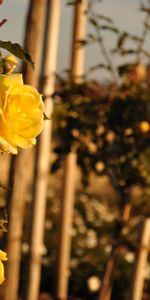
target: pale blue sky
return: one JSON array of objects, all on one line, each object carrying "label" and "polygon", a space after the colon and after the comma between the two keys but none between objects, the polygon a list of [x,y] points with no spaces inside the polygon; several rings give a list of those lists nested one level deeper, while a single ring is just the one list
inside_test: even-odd
[{"label": "pale blue sky", "polygon": [[[112,17],[117,25],[122,29],[134,34],[135,33],[139,33],[141,30],[141,22],[142,16],[139,12],[138,9],[140,2],[139,0],[103,0],[97,7],[100,13]],[[4,4],[0,6],[0,20],[7,17],[8,21],[4,26],[0,28],[1,32],[1,40],[10,40],[14,42],[19,42],[22,46],[23,44],[24,28],[29,0],[4,0]],[[69,68],[70,57],[69,53],[70,45],[70,40],[72,29],[71,30],[72,18],[72,7],[65,6],[65,0],[61,0],[62,9],[61,12],[61,18],[59,39],[58,62],[58,71]],[[97,63],[100,59],[98,47],[89,46],[86,50],[86,68]],[[106,42],[108,46],[112,46],[115,40],[113,35],[106,35]],[[87,30],[90,31],[89,25]],[[96,77],[99,76],[97,72]]]}]

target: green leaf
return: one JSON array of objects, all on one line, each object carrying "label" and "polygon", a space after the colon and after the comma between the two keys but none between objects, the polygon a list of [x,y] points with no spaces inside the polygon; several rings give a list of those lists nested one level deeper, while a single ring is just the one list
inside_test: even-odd
[{"label": "green leaf", "polygon": [[95,18],[90,18],[89,21],[92,25],[98,28],[99,28],[99,24]]},{"label": "green leaf", "polygon": [[92,72],[97,70],[101,68],[105,69],[110,70],[110,67],[102,63],[95,65],[89,68],[88,72]]},{"label": "green leaf", "polygon": [[76,1],[69,1],[65,4],[68,5],[75,5],[76,3]]},{"label": "green leaf", "polygon": [[119,33],[119,30],[115,27],[103,25],[102,27],[101,25],[101,29],[106,30],[107,30],[111,31],[115,33]]},{"label": "green leaf", "polygon": [[125,42],[128,35],[128,33],[124,32],[119,36],[117,46],[118,49],[121,49],[122,48]]},{"label": "green leaf", "polygon": [[89,33],[88,35],[87,33],[88,38],[91,40],[95,41],[97,38],[94,34]]},{"label": "green leaf", "polygon": [[130,33],[129,38],[133,40],[133,41],[142,42],[144,40],[140,37],[135,35],[131,35]]},{"label": "green leaf", "polygon": [[113,23],[113,20],[112,19],[101,14],[97,14],[97,17],[103,20],[108,22],[109,23]]},{"label": "green leaf", "polygon": [[74,5],[78,3],[76,2],[80,3],[83,1],[81,0],[68,0],[66,3],[66,5]]},{"label": "green leaf", "polygon": [[10,42],[11,41],[0,41],[0,48],[2,48],[8,51],[23,61],[30,64],[32,67],[33,69],[34,67],[34,62],[33,62],[31,57],[19,44]]}]

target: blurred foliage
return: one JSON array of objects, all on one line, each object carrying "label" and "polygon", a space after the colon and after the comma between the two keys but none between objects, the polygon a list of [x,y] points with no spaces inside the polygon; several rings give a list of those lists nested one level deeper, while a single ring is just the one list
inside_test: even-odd
[{"label": "blurred foliage", "polygon": [[[77,189],[75,197],[75,204],[72,231],[71,230],[72,242],[72,249],[69,274],[69,299],[89,299],[93,300],[97,298],[105,269],[112,247],[116,242],[115,238],[112,236],[112,232],[120,217],[120,213],[118,207],[119,200],[117,194],[112,190],[111,186],[106,177],[102,177],[103,182],[100,187],[99,191],[95,193],[95,187],[100,184],[94,176],[94,182],[91,183],[91,186],[83,190],[82,187]],[[46,220],[45,225],[45,248],[47,250],[43,258],[43,274],[41,284],[41,289],[53,294],[55,283],[55,272],[56,256],[57,240],[56,231],[58,226],[61,185],[61,175],[59,174],[57,184],[55,179],[50,178],[51,183],[49,188]],[[135,205],[140,210],[141,218],[135,214],[124,228],[119,250],[118,255],[118,263],[114,275],[114,280],[113,299],[117,300],[124,299],[128,299],[129,288],[131,280],[131,274],[136,251],[138,247],[139,223],[144,214],[140,202]]]},{"label": "blurred foliage", "polygon": [[[150,165],[149,161],[150,149],[150,93],[149,70],[149,53],[144,45],[149,32],[150,2],[142,3],[140,9],[145,15],[141,37],[118,29],[111,18],[103,15],[94,10],[93,2],[89,0],[89,8],[87,14],[92,30],[84,40],[77,42],[79,47],[86,46],[97,43],[100,49],[101,59],[96,65],[91,67],[83,77],[80,84],[75,84],[75,78],[64,78],[59,76],[58,89],[53,96],[55,101],[54,120],[54,150],[55,158],[51,169],[54,173],[62,168],[65,156],[71,151],[75,151],[77,155],[77,162],[82,178],[82,188],[76,192],[76,204],[74,212],[74,222],[72,231],[72,254],[70,268],[70,295],[76,297],[71,299],[97,299],[99,290],[107,263],[108,258],[115,244],[118,248],[118,261],[114,271],[114,281],[112,295],[112,299],[119,300],[127,300],[129,296],[130,276],[136,252],[138,248],[139,229],[141,220],[145,217],[150,217],[150,206],[149,202],[150,188]],[[106,198],[102,199],[101,192],[95,196],[96,178],[103,178],[106,175],[117,194],[111,194],[112,203]],[[102,83],[88,79],[88,75],[100,68],[101,73],[103,69],[107,70],[111,77],[109,81]],[[122,211],[126,203],[130,203],[132,207],[132,214],[127,223],[122,223],[121,217]],[[113,33],[117,46],[109,49],[105,46],[105,32]],[[130,62],[114,65],[113,56],[126,57]],[[93,190],[91,194],[87,191],[92,181],[90,176],[94,176]],[[144,298],[148,297],[150,287],[147,285]],[[50,233],[55,232],[56,228],[53,224]],[[107,182],[101,189],[109,189]],[[96,280],[100,281],[96,289]],[[49,213],[52,220],[51,209]],[[52,270],[54,265],[52,261]],[[132,55],[132,63],[130,57]]]},{"label": "blurred foliage", "polygon": [[[53,96],[55,105],[53,119],[54,123],[53,138],[53,144],[54,158],[51,170],[50,185],[48,192],[48,198],[47,213],[45,225],[45,254],[43,258],[41,289],[53,294],[55,271],[57,241],[56,235],[59,216],[62,175],[61,173],[65,156],[71,151],[75,151],[77,155],[78,170],[82,179],[82,185],[78,184],[75,199],[74,219],[72,229],[72,252],[70,264],[70,270],[69,299],[86,299],[96,300],[110,253],[114,245],[118,244],[118,260],[114,272],[114,281],[112,293],[112,300],[127,300],[129,295],[129,289],[133,264],[135,257],[135,253],[139,247],[138,243],[140,223],[144,217],[150,217],[150,164],[149,160],[150,152],[150,85],[149,76],[150,72],[149,61],[150,55],[145,46],[145,41],[149,32],[150,1],[141,4],[140,11],[146,15],[141,36],[133,35],[117,28],[112,19],[94,10],[93,3],[96,2],[91,0],[86,14],[91,25],[91,31],[87,35],[86,39],[77,42],[79,47],[98,44],[100,51],[102,55],[96,66],[91,66],[82,79],[82,83],[76,85],[69,70],[67,79],[59,75],[56,92]],[[105,68],[112,79],[102,83],[88,79],[88,75],[99,69],[101,73]],[[121,214],[126,203],[130,203],[132,207],[132,214],[127,223],[122,224]],[[112,33],[116,42],[116,47],[107,49],[104,36],[106,32]],[[114,65],[113,60],[115,56],[128,58],[130,62]],[[148,285],[145,290],[145,300],[150,292],[150,288]],[[69,0],[67,4],[72,5],[76,2]],[[53,176],[54,172],[58,176]]]},{"label": "blurred foliage", "polygon": [[146,185],[150,183],[149,165],[146,158],[149,154],[150,136],[150,112],[149,89],[146,83],[142,86],[132,84],[131,87],[123,85],[119,88],[113,85],[108,87],[102,87],[99,83],[90,81],[82,84],[76,84],[66,85],[58,94],[57,101],[55,105],[55,110],[54,119],[57,120],[54,133],[55,137],[55,146],[54,151],[57,157],[52,166],[52,171],[57,170],[63,161],[64,156],[72,150],[77,152],[78,156],[77,162],[82,172],[84,183],[89,179],[90,172],[95,172],[96,176],[105,174],[109,176],[114,186],[118,189],[124,187],[128,188],[134,184]]}]

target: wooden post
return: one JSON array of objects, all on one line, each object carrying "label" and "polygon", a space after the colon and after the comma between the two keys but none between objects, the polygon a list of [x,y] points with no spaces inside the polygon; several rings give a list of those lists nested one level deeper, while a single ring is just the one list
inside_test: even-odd
[{"label": "wooden post", "polygon": [[32,85],[35,87],[38,87],[40,69],[41,65],[40,66],[41,60],[42,42],[43,38],[44,20],[46,4],[46,0],[30,0],[26,25],[25,43],[24,41],[24,43],[26,51],[30,53],[34,62],[34,71],[29,64],[25,64],[24,67],[24,79],[25,83]]},{"label": "wooden post", "polygon": [[80,1],[76,1],[74,15],[73,37],[72,44],[71,66],[71,74],[72,80],[77,83],[83,82],[82,81],[83,78],[82,78],[84,71],[84,63],[85,47],[79,46],[78,41],[85,39],[86,31],[86,24],[87,14],[86,14],[88,7],[88,0],[82,0]]},{"label": "wooden post", "polygon": [[[23,150],[19,152],[17,157],[12,156],[12,164],[14,167],[14,171],[10,175],[10,182],[13,182],[12,187],[14,191],[10,194],[9,192],[9,197],[8,201],[10,202],[9,209],[10,214],[9,215],[8,242],[7,250],[8,254],[8,259],[6,271],[6,280],[2,288],[3,300],[14,300],[18,299],[18,292],[20,267],[21,253],[22,232],[23,228],[25,197],[29,180],[29,166],[31,163],[31,155],[30,155],[33,150]],[[39,65],[40,59],[40,50],[42,29],[44,18],[44,12],[45,0],[36,0],[38,1],[31,0],[29,7],[28,20],[27,24],[26,37],[25,47],[33,58],[35,63],[35,65]],[[36,87],[38,83],[38,74],[37,67],[35,74],[30,67],[26,67],[25,74],[25,79],[26,83],[30,84],[34,84]]]},{"label": "wooden post", "polygon": [[62,300],[67,299],[68,288],[69,266],[70,255],[71,239],[71,229],[73,214],[73,206],[74,198],[75,186],[76,158],[76,154],[72,152],[66,157],[65,164],[65,168],[63,184],[63,202],[61,203],[60,216],[59,221],[60,219],[59,230],[59,243],[57,249],[58,252],[57,257],[57,271],[56,294],[56,298],[60,300],[61,299]]},{"label": "wooden post", "polygon": [[[71,232],[72,220],[74,201],[75,183],[76,165],[76,154],[72,152],[66,157],[64,168],[64,176],[62,197],[61,201],[60,216],[59,232],[58,247],[57,257],[56,284],[56,298],[60,300],[67,300],[68,288],[69,266],[70,255],[71,241]],[[73,37],[72,46],[71,69],[71,77],[74,82],[79,83],[82,81],[83,70],[84,60],[84,48],[77,45],[77,41],[85,38],[86,20],[86,13],[88,2],[87,0],[80,1],[76,1],[74,14]]]},{"label": "wooden post", "polygon": [[142,298],[144,283],[145,275],[144,275],[148,257],[148,254],[150,250],[150,218],[148,218],[144,220],[143,225],[139,246],[139,249],[136,256],[134,268],[133,281],[132,287],[131,289],[130,300],[142,300]]},{"label": "wooden post", "polygon": [[[50,153],[51,131],[52,121],[46,121],[44,129],[40,137],[38,146],[37,151],[37,158],[35,174],[34,185],[33,213],[32,231],[30,255],[29,272],[29,284],[27,294],[27,300],[37,300],[38,298],[40,281],[41,265],[42,250],[44,230],[44,225],[46,205],[46,201],[48,180],[50,163]],[[43,57],[44,61],[43,66],[43,73],[42,92],[45,98],[45,102],[46,112],[47,116],[51,116],[52,112],[52,101],[51,96],[54,90],[55,77],[57,52],[58,36],[59,25],[60,5],[60,0],[47,0],[47,20],[45,28],[45,43]]]},{"label": "wooden post", "polygon": [[[18,292],[20,272],[21,249],[22,231],[23,223],[24,203],[26,188],[26,184],[22,184],[22,180],[24,176],[24,170],[26,161],[26,157],[24,157],[24,151],[21,155],[21,157],[18,153],[17,159],[13,160],[14,166],[14,170],[12,175],[14,175],[13,186],[13,191],[11,195],[9,211],[10,211],[9,216],[9,220],[8,237],[7,235],[8,240],[7,251],[9,259],[8,260],[6,270],[6,276],[5,274],[6,279],[2,288],[2,298],[5,300],[11,299],[14,300],[18,299]],[[18,192],[19,189],[19,194]]]}]

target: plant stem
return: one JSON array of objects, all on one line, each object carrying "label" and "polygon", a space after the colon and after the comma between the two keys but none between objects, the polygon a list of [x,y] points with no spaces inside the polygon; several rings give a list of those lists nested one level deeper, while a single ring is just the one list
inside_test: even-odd
[{"label": "plant stem", "polygon": [[[103,37],[102,36],[100,28],[100,24],[99,22],[99,26],[94,26],[97,37],[98,43],[100,50],[101,54],[102,54],[104,59],[107,63],[107,65],[111,73],[113,81],[115,82],[119,81],[118,80],[117,72],[116,72],[111,60],[111,59],[106,48]],[[90,9],[92,18],[96,21],[97,24],[97,18],[96,14],[93,9],[91,4]]]},{"label": "plant stem", "polygon": [[141,34],[141,39],[140,39],[137,51],[137,63],[140,63],[142,51],[142,48],[145,41],[148,30],[147,26],[148,20],[149,22],[150,14],[148,13],[147,12],[145,19],[145,21],[143,27],[142,36]]}]

